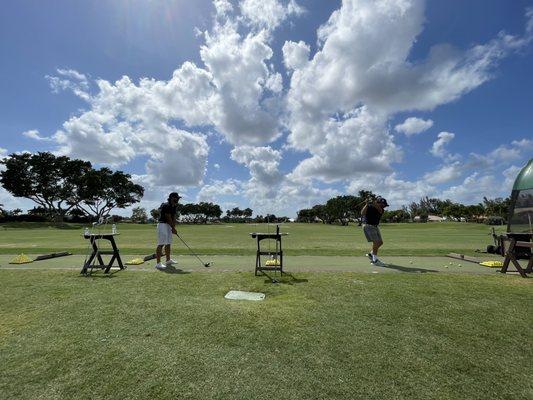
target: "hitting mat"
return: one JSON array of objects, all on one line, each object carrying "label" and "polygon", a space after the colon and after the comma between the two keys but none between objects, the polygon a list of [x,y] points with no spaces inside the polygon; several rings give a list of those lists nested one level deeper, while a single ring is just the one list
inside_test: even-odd
[{"label": "hitting mat", "polygon": [[265,294],[263,293],[253,292],[239,291],[231,290],[224,296],[226,299],[235,300],[243,300],[260,301],[265,299]]}]

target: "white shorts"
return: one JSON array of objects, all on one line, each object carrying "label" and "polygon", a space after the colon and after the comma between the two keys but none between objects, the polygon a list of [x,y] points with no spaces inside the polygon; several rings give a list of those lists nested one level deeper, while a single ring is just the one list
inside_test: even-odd
[{"label": "white shorts", "polygon": [[162,223],[160,222],[157,226],[157,237],[158,245],[170,245],[172,242],[172,230],[170,225],[166,223]]}]

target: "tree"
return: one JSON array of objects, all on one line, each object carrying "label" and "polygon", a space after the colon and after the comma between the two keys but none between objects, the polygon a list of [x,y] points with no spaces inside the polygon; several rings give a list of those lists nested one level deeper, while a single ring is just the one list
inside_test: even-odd
[{"label": "tree", "polygon": [[130,180],[131,176],[121,171],[112,171],[108,168],[102,168],[99,170],[90,170],[85,173],[81,180],[81,188],[78,200],[76,206],[88,216],[93,216],[97,219],[108,216],[113,208],[125,208],[140,201],[144,193],[144,188],[134,183]]},{"label": "tree", "polygon": [[430,198],[426,196],[425,198],[421,198],[419,205],[420,208],[429,214],[436,215],[442,215],[444,209],[453,203],[449,200],[441,200],[437,198]]},{"label": "tree", "polygon": [[209,203],[205,203],[206,211],[206,215],[209,220],[219,220],[222,214],[222,210],[220,206],[217,204]]},{"label": "tree", "polygon": [[131,221],[135,223],[145,224],[147,222],[148,218],[146,211],[146,209],[141,207],[135,207],[137,208],[133,208],[132,212]]},{"label": "tree", "polygon": [[311,208],[311,209],[313,216],[313,218],[318,218],[323,222],[321,223],[325,224],[328,218],[326,208],[324,205],[316,205]]},{"label": "tree", "polygon": [[158,208],[156,209],[152,209],[150,212],[151,217],[156,221],[158,221],[160,217],[161,213],[160,209]]},{"label": "tree", "polygon": [[243,216],[248,219],[252,217],[253,211],[251,208],[247,208],[243,210]]},{"label": "tree", "polygon": [[50,152],[40,152],[35,154],[26,153],[20,154],[12,154],[0,161],[5,166],[5,170],[0,173],[0,181],[3,187],[15,197],[28,198],[47,211],[49,217],[61,221],[69,210],[76,206],[82,177],[85,172],[91,169],[91,163],[80,160],[72,160],[64,156],[57,157]]},{"label": "tree", "polygon": [[27,153],[19,154],[13,154],[0,161],[5,166],[5,170],[0,172],[0,181],[5,189],[14,196],[28,198],[45,210],[49,218],[62,221],[67,213],[74,208],[80,209],[87,215],[92,215],[98,218],[109,215],[110,210],[115,207],[124,208],[139,201],[144,193],[144,189],[130,181],[131,176],[120,171],[113,172],[106,167],[95,171],[89,162],[77,159],[73,160],[65,156],[56,156],[48,152],[41,152],[34,154]]},{"label": "tree", "polygon": [[497,198],[493,200],[485,197],[483,199],[483,204],[485,211],[486,216],[497,216],[506,219],[508,215],[511,201],[510,198],[503,199],[501,198]]},{"label": "tree", "polygon": [[465,216],[466,214],[466,208],[467,207],[462,204],[458,203],[451,203],[450,205],[446,206],[444,210],[443,211],[446,216],[450,216],[456,220],[460,220],[460,218]]},{"label": "tree", "polygon": [[312,210],[310,209],[301,209],[303,210],[299,210],[297,214],[297,222],[303,222],[307,223],[314,222],[313,219]]},{"label": "tree", "polygon": [[237,222],[241,222],[244,220],[242,220],[245,215],[245,210],[242,210],[238,207],[236,207],[231,210],[226,210],[227,219],[230,220]]}]

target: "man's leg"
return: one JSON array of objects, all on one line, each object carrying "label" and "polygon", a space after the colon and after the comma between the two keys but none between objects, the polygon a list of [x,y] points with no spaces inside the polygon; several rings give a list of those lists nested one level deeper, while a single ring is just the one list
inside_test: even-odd
[{"label": "man's leg", "polygon": [[373,241],[372,252],[372,254],[376,256],[376,258],[380,247],[383,245],[383,241],[381,240],[376,240],[378,241]]},{"label": "man's leg", "polygon": [[167,263],[169,260],[170,262],[171,247],[171,246],[172,245],[168,244],[166,245],[165,246],[165,253]]},{"label": "man's leg", "polygon": [[162,252],[163,245],[158,245],[156,249],[156,258],[157,264],[160,264],[161,260]]}]

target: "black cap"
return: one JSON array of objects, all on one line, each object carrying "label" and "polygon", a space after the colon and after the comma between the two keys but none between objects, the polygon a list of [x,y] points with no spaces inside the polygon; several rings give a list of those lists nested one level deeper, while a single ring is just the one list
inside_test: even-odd
[{"label": "black cap", "polygon": [[382,197],[378,197],[376,200],[376,202],[383,205],[383,207],[388,207],[389,205],[386,200],[386,199]]},{"label": "black cap", "polygon": [[171,198],[177,198],[179,200],[181,197],[177,192],[173,192],[169,194],[168,198],[169,202]]}]

